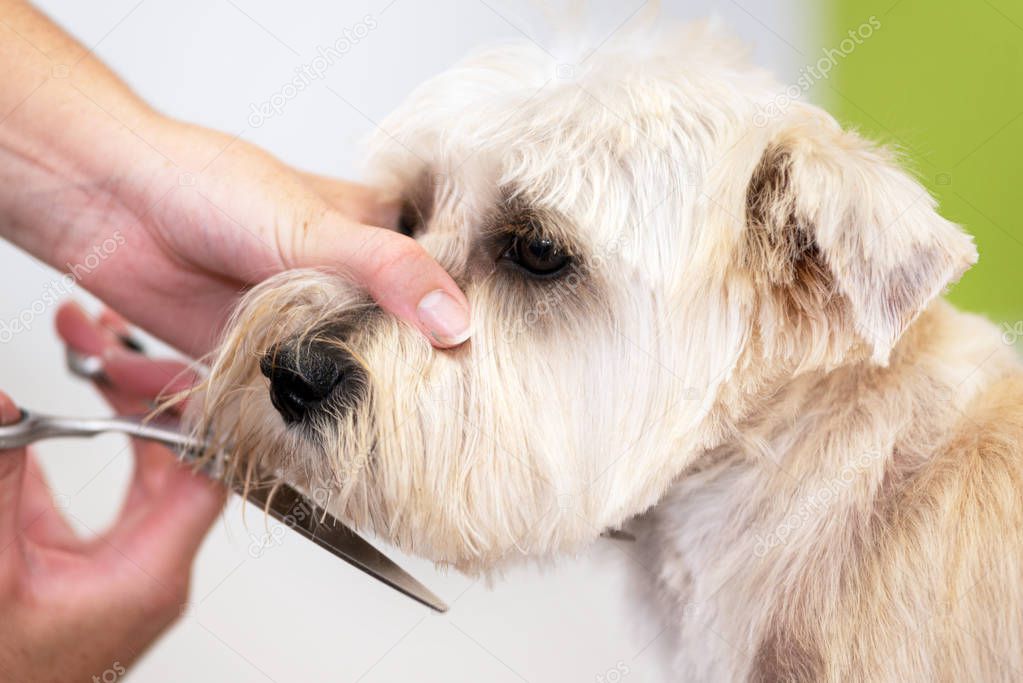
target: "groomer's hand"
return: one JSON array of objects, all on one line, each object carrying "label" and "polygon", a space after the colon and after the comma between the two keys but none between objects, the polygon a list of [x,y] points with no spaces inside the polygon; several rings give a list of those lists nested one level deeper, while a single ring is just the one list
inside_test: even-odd
[{"label": "groomer's hand", "polygon": [[288,268],[317,266],[334,270],[363,285],[382,307],[419,328],[437,346],[454,346],[468,337],[470,321],[467,300],[449,275],[413,240],[379,226],[394,227],[398,211],[394,202],[365,187],[300,173],[240,138],[173,121],[153,111],[86,50],[24,1],[0,0],[0,64],[5,75],[0,105],[0,234],[57,268],[66,271],[129,319],[193,356],[208,351],[241,289]]},{"label": "groomer's hand", "polygon": [[[202,540],[226,498],[223,488],[179,465],[171,451],[149,442],[134,442],[135,472],[120,514],[112,527],[97,537],[84,540],[78,537],[55,504],[42,472],[27,449],[0,451],[0,681],[46,682],[109,680],[121,677],[153,641],[180,615],[187,600],[190,568]],[[140,361],[127,385],[114,378],[103,394],[117,412],[145,411],[157,390],[184,370],[184,366]],[[85,316],[80,309],[64,308],[59,319],[61,335],[81,351],[99,355],[120,344],[111,329],[123,324],[115,316],[105,315],[105,326]],[[18,420],[19,414],[10,397],[0,392],[0,424]]]}]

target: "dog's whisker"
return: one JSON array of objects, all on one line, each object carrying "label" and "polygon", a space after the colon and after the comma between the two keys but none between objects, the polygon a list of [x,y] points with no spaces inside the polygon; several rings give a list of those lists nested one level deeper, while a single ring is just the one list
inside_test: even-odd
[{"label": "dog's whisker", "polygon": [[[697,26],[641,47],[610,43],[587,59],[586,72],[551,78],[549,61],[527,46],[496,49],[439,76],[394,114],[377,144],[372,165],[385,192],[409,207],[401,227],[449,271],[472,304],[474,335],[457,349],[435,350],[418,330],[386,313],[341,272],[308,268],[279,274],[245,293],[201,382],[181,396],[194,429],[230,451],[226,475],[253,487],[268,475],[318,495],[325,510],[406,550],[470,573],[495,573],[517,561],[577,552],[604,534],[635,534],[626,556],[644,568],[654,605],[678,634],[672,646],[684,676],[717,680],[839,680],[876,673],[883,680],[993,679],[991,658],[941,624],[976,627],[1002,652],[1016,652],[1023,625],[1018,529],[1023,522],[1023,469],[1015,462],[1023,436],[1021,365],[990,324],[957,312],[938,298],[977,258],[971,239],[937,213],[935,205],[888,152],[845,130],[817,107],[787,97],[711,28]],[[946,609],[943,595],[990,572],[993,589],[976,591]],[[922,634],[919,658],[896,656],[893,643],[915,628]],[[706,640],[708,631],[738,646]]]}]

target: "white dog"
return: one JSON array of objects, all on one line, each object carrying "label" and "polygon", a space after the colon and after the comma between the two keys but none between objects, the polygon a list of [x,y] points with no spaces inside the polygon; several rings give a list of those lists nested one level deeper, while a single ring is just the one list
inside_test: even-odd
[{"label": "white dog", "polygon": [[649,586],[652,604],[671,631],[671,656],[680,680],[992,681],[1023,672],[1023,467],[1023,374],[994,326],[937,299],[977,258],[971,238],[936,213],[933,199],[890,158],[809,105],[769,106],[781,88],[712,33],[696,27],[663,39],[603,47],[571,81],[557,78],[548,55],[529,45],[491,50],[429,81],[384,124],[373,166],[379,182],[407,201],[401,229],[424,245],[465,289],[475,315],[472,340],[456,350],[435,351],[412,329],[378,310],[363,292],[334,274],[297,270],[254,288],[240,307],[195,405],[198,428],[237,448],[241,470],[256,464],[305,487],[327,487],[338,515],[412,552],[472,573],[516,560],[574,551],[629,521],[658,578]]}]

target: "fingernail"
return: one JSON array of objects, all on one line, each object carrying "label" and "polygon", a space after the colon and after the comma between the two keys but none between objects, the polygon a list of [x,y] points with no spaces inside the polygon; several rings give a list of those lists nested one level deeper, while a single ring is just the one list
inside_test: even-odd
[{"label": "fingernail", "polygon": [[145,363],[146,357],[128,348],[117,346],[109,346],[103,350],[102,357],[104,364],[119,363],[131,363],[140,362]]},{"label": "fingernail", "polygon": [[456,345],[465,341],[471,335],[470,318],[468,310],[458,301],[442,290],[436,290],[425,295],[419,303],[417,309],[420,322],[438,342],[447,345]]}]

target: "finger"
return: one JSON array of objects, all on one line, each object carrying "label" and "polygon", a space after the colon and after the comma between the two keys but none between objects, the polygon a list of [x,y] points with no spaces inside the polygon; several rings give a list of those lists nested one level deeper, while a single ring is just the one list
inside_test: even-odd
[{"label": "finger", "polygon": [[105,307],[97,317],[97,321],[104,327],[123,340],[131,336],[131,330],[130,325],[125,318],[111,309]]},{"label": "finger", "polygon": [[80,306],[74,302],[69,302],[62,305],[58,310],[56,316],[56,326],[58,334],[68,346],[81,353],[93,356],[102,356],[104,349],[111,345],[118,343],[117,335],[112,331],[95,320]]},{"label": "finger", "polygon": [[156,497],[165,486],[177,459],[169,450],[154,443],[141,440],[133,440],[132,445],[134,460],[133,478],[122,506],[121,516],[129,516],[137,514],[144,506],[146,502]]},{"label": "finger", "polygon": [[397,198],[389,197],[377,189],[366,185],[314,174],[299,172],[318,195],[344,216],[358,223],[389,228],[396,227],[402,204]]},{"label": "finger", "polygon": [[[104,397],[118,414],[148,412],[158,397],[188,388],[194,379],[186,363],[170,360],[151,360],[124,347],[122,338],[131,331],[126,322],[114,313],[105,310],[97,319],[90,318],[79,306],[67,306],[58,313],[58,326],[62,336],[91,354],[99,354],[104,360],[104,374],[107,381],[97,386]],[[173,459],[164,458],[162,450],[138,440],[133,440],[133,448],[136,458],[135,470],[125,509],[134,509],[139,501],[147,498],[162,488]]]},{"label": "finger", "polygon": [[[155,444],[147,443],[139,445],[137,466],[144,475],[136,477],[119,520],[107,537],[114,549],[155,576],[171,580],[187,572],[206,533],[216,518],[226,498],[226,491],[223,486],[179,463],[171,451]],[[159,479],[146,480],[147,475],[162,474]]]},{"label": "finger", "polygon": [[[18,513],[27,455],[25,447],[0,451],[0,553],[4,554],[16,539],[19,531]],[[17,422],[21,417],[21,413],[17,406],[7,395],[0,392],[0,426]]]},{"label": "finger", "polygon": [[79,548],[83,542],[68,523],[66,518],[61,512],[50,488],[44,473],[35,458],[28,456],[23,481],[19,510],[19,528],[26,537],[42,545],[67,549]]},{"label": "finger", "polygon": [[103,368],[112,385],[121,391],[135,397],[146,398],[153,401],[187,390],[196,383],[198,377],[188,364],[175,360],[167,359],[152,359],[117,345],[106,348],[103,357]]},{"label": "finger", "polygon": [[99,387],[110,403],[120,412],[134,412],[147,411],[154,400],[189,388],[197,378],[187,364],[179,361],[150,359],[125,347],[124,340],[130,333],[130,328],[120,316],[106,309],[97,319],[93,319],[80,307],[72,303],[61,307],[57,315],[57,330],[67,344],[79,352],[103,358],[103,372],[109,381]]},{"label": "finger", "polygon": [[324,226],[312,233],[302,245],[304,249],[298,256],[298,265],[313,267],[335,259],[358,283],[366,288],[381,307],[421,330],[438,347],[456,346],[469,338],[471,321],[468,303],[464,295],[450,276],[415,240],[387,230],[346,222],[339,226]]}]

